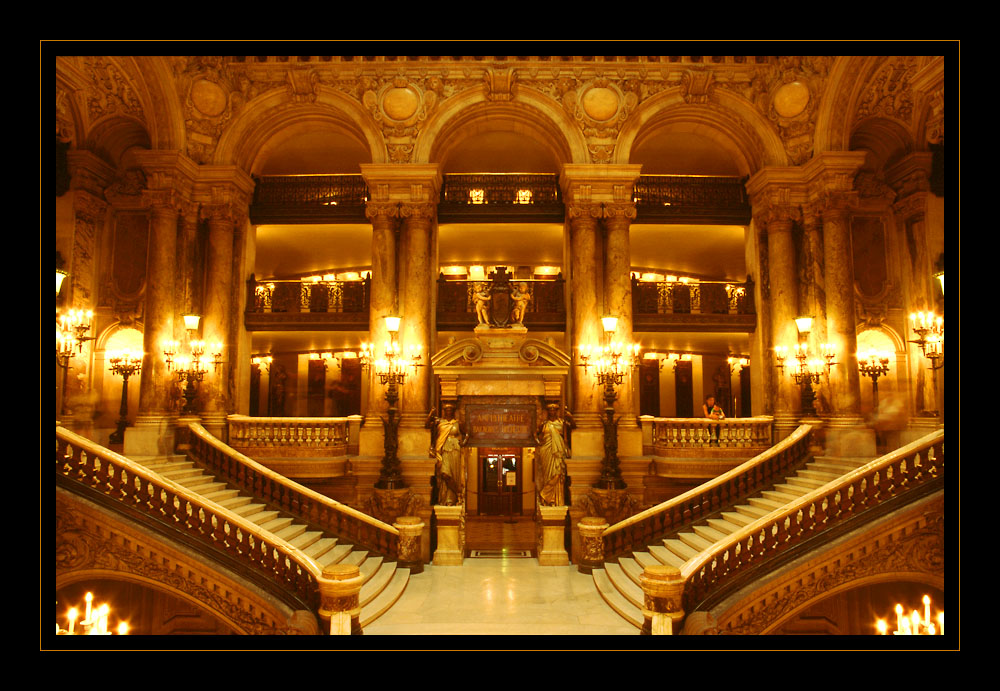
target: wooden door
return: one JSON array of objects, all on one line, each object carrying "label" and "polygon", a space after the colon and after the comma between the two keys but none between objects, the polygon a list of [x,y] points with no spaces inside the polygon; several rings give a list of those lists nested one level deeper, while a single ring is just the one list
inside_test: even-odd
[{"label": "wooden door", "polygon": [[675,379],[675,390],[676,412],[676,417],[694,417],[693,389],[693,377],[692,362],[680,360],[676,362]]},{"label": "wooden door", "polygon": [[522,494],[523,474],[521,448],[479,448],[480,472],[479,515],[522,515]]},{"label": "wooden door", "polygon": [[645,360],[641,360],[639,385],[640,393],[640,415],[650,415],[656,417],[660,416],[659,360]]}]

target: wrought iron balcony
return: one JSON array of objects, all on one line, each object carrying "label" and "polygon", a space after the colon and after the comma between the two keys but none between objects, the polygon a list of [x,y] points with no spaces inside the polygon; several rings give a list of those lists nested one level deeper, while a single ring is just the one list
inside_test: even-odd
[{"label": "wrought iron balcony", "polygon": [[644,331],[678,331],[753,332],[756,324],[753,282],[749,279],[742,283],[715,281],[668,281],[646,282],[633,278],[632,289],[634,329]]},{"label": "wrought iron balcony", "polygon": [[751,209],[745,188],[746,178],[704,176],[642,175],[635,184],[632,192],[637,211],[636,222],[687,223],[734,225],[744,225],[750,223]]},{"label": "wrought iron balcony", "polygon": [[368,197],[368,188],[362,175],[293,175],[289,176],[265,176],[257,178],[250,213],[251,222],[255,224],[270,223],[365,222],[365,207]]},{"label": "wrought iron balcony", "polygon": [[560,222],[564,220],[564,210],[559,190],[558,175],[552,174],[448,174],[444,176],[438,214],[439,222]]},{"label": "wrought iron balcony", "polygon": [[332,329],[367,330],[369,321],[370,275],[366,275],[363,279],[355,281],[335,280],[277,280],[257,281],[252,275],[248,283],[247,306],[245,316],[246,329],[251,331]]}]

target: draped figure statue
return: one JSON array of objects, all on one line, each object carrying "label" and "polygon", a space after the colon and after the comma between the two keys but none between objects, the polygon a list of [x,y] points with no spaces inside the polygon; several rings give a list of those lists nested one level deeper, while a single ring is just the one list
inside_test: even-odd
[{"label": "draped figure statue", "polygon": [[463,494],[462,481],[463,470],[461,446],[465,442],[458,420],[454,418],[455,408],[453,404],[444,404],[443,409],[443,417],[435,417],[436,410],[432,409],[427,419],[426,427],[433,430],[432,451],[436,459],[435,470],[438,492],[438,504],[452,506],[460,503]]},{"label": "draped figure statue", "polygon": [[559,405],[549,404],[547,408],[547,419],[542,422],[536,435],[538,445],[536,449],[536,484],[540,505],[549,506],[559,506],[565,504],[566,459],[571,456],[567,440],[568,430],[575,426],[573,419],[568,410],[564,414],[565,420],[559,417]]}]

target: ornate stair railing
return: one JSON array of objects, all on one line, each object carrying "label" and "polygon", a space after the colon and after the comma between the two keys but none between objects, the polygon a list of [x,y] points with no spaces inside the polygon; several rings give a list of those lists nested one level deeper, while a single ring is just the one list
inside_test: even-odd
[{"label": "ornate stair railing", "polygon": [[823,532],[848,523],[852,518],[919,488],[931,488],[944,482],[944,431],[940,430],[871,462],[761,518],[717,543],[713,547],[684,565],[680,573],[683,584],[684,613],[689,613],[713,596],[748,577],[748,573],[788,553]]},{"label": "ornate stair railing", "polygon": [[744,418],[728,418],[718,421],[699,418],[652,418],[652,442],[654,454],[658,456],[669,456],[673,451],[706,448],[713,445],[723,448],[767,448],[771,446],[773,417],[769,416]]},{"label": "ornate stair railing", "polygon": [[399,532],[396,528],[301,485],[271,470],[229,447],[196,423],[189,425],[191,455],[218,477],[264,502],[274,509],[286,512],[317,528],[391,560],[399,560]]},{"label": "ornate stair railing", "polygon": [[322,604],[321,589],[327,585],[322,569],[308,556],[283,540],[268,533],[249,521],[122,456],[64,428],[56,427],[56,478],[63,478],[111,500],[131,514],[137,514],[214,550],[277,587],[278,592],[293,593],[298,602],[316,613]]},{"label": "ornate stair railing", "polygon": [[654,541],[673,533],[699,519],[706,518],[772,485],[806,462],[809,458],[812,429],[811,425],[801,425],[788,437],[769,449],[731,470],[691,490],[632,516],[606,529],[602,535],[603,559],[612,559],[632,551],[643,550]]}]

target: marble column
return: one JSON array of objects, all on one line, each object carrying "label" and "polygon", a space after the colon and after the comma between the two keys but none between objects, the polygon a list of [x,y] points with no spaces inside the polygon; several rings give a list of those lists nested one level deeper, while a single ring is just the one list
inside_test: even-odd
[{"label": "marble column", "polygon": [[598,204],[575,204],[567,208],[570,226],[570,238],[569,311],[571,341],[570,346],[573,352],[573,366],[570,373],[573,402],[572,410],[578,429],[600,428],[603,403],[592,373],[586,372],[579,365],[579,348],[584,345],[599,346],[603,341],[600,320],[601,305],[599,299],[597,270],[599,266],[598,223],[602,210]]},{"label": "marble column", "polygon": [[[798,341],[798,333],[794,319],[799,315],[797,266],[793,235],[795,211],[792,207],[772,207],[764,218],[768,244],[768,262],[771,314],[772,346],[786,346],[791,350]],[[776,440],[783,438],[794,429],[800,409],[800,391],[789,374],[789,368],[796,363],[789,355],[784,372],[776,371],[776,398],[774,408]]]},{"label": "marble column", "polygon": [[823,210],[823,238],[827,308],[827,340],[836,347],[838,363],[830,374],[830,412],[833,417],[848,418],[860,423],[860,378],[857,359],[857,322],[854,294],[854,276],[848,207],[848,200],[839,194],[828,198]]},{"label": "marble column", "polygon": [[416,203],[400,205],[402,221],[400,245],[400,261],[399,283],[402,319],[398,341],[404,350],[414,345],[421,347],[422,365],[409,373],[402,391],[400,426],[423,429],[430,407],[430,369],[427,365],[433,345],[432,334],[433,319],[432,304],[433,274],[431,241],[435,210],[434,205],[429,203]]},{"label": "marble column", "polygon": [[[604,266],[605,316],[618,317],[614,339],[625,344],[633,343],[633,324],[631,262],[629,231],[631,221],[636,215],[635,203],[604,204],[604,223],[606,231]],[[638,428],[635,412],[635,398],[633,388],[633,374],[630,370],[618,388],[619,394],[616,409],[621,416],[620,428]]]},{"label": "marble column", "polygon": [[164,342],[174,338],[174,311],[178,224],[178,215],[176,194],[167,190],[146,192],[146,200],[151,211],[150,236],[146,277],[143,341],[144,356],[140,376],[139,404],[135,425],[124,430],[124,455],[161,455],[171,451],[173,444],[173,406],[171,398],[174,384],[172,373],[168,372],[162,351]]},{"label": "marble column", "polygon": [[233,259],[234,230],[237,221],[232,207],[227,204],[205,205],[201,211],[208,224],[204,296],[200,338],[206,342],[206,350],[210,350],[213,343],[222,343],[224,364],[216,371],[210,371],[201,383],[202,417],[203,423],[208,431],[222,438],[227,411],[229,388],[227,384],[226,368],[231,365],[229,356],[232,344],[230,325],[232,311]]},{"label": "marble column", "polygon": [[[397,303],[397,235],[396,226],[399,208],[398,203],[369,203],[365,212],[372,224],[372,267],[370,285],[369,329],[371,342],[375,348],[381,349],[389,337],[384,321],[385,316],[398,316],[399,310]],[[388,406],[384,389],[369,367],[369,393],[365,426],[381,428],[380,416],[385,414]]]}]

